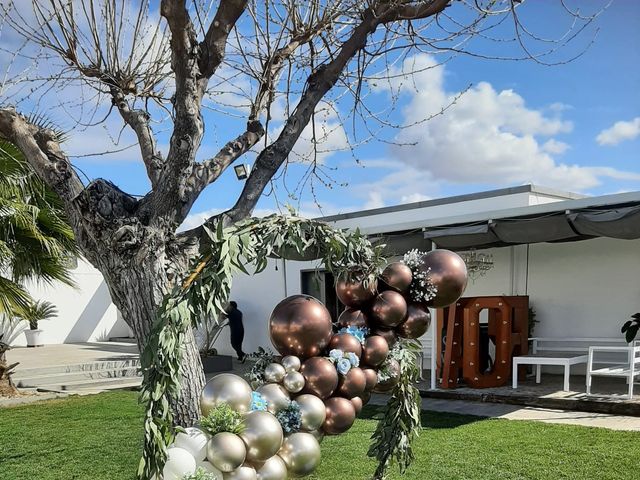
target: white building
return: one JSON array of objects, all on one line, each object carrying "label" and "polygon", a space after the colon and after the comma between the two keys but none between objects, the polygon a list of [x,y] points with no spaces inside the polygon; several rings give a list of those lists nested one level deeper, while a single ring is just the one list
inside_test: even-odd
[{"label": "white building", "polygon": [[[480,252],[493,255],[494,267],[474,282],[470,281],[465,295],[528,295],[537,315],[536,336],[618,337],[622,323],[640,309],[640,192],[590,197],[526,185],[510,188],[325,217],[332,226],[343,228],[357,228],[374,237],[382,237],[394,255],[401,255],[411,248],[429,250],[435,245],[456,250],[475,248]],[[45,333],[45,343],[81,342],[102,340],[130,333],[110,301],[107,288],[99,273],[85,263],[77,268],[78,292],[66,287],[47,288],[33,291],[35,298],[45,298],[55,303],[60,311],[60,319],[40,323]],[[330,303],[330,286],[310,282],[318,265],[313,262],[271,260],[266,270],[255,277],[239,276],[234,281],[232,296],[244,313],[245,335],[244,350],[250,352],[261,346],[269,347],[268,320],[272,308],[286,296],[299,293],[312,293]],[[221,353],[232,353],[226,330],[215,344]],[[431,336],[427,333],[424,339],[428,350]]]}]

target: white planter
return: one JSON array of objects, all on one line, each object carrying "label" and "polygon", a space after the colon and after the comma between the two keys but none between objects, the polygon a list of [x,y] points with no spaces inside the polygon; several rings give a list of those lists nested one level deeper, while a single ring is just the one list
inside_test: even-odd
[{"label": "white planter", "polygon": [[42,335],[41,335],[43,331],[39,329],[33,330],[28,329],[24,331],[27,343],[27,347],[41,347],[45,345],[42,342]]}]

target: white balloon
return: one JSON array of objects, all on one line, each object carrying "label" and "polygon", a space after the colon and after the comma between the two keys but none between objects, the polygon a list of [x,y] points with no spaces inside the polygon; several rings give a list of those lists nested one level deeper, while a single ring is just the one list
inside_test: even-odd
[{"label": "white balloon", "polygon": [[210,474],[213,475],[214,480],[223,480],[223,473],[215,467],[209,462],[208,461],[204,461],[197,464],[197,468],[202,468],[205,472]]},{"label": "white balloon", "polygon": [[209,437],[206,433],[199,429],[194,427],[185,428],[185,432],[179,432],[177,435],[174,443],[175,447],[183,448],[193,455],[196,461],[199,462],[206,459],[206,448]]},{"label": "white balloon", "polygon": [[192,454],[183,448],[175,447],[167,449],[167,460],[163,472],[163,480],[181,480],[183,476],[194,473],[196,469],[196,461]]}]

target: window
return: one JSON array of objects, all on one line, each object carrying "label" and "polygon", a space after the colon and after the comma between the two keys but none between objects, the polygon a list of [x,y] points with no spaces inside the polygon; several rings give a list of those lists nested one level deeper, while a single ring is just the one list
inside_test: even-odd
[{"label": "window", "polygon": [[301,283],[302,293],[308,295],[312,296],[319,300],[326,306],[330,313],[334,323],[344,308],[337,298],[335,290],[335,280],[333,275],[329,272],[322,270],[301,271]]}]

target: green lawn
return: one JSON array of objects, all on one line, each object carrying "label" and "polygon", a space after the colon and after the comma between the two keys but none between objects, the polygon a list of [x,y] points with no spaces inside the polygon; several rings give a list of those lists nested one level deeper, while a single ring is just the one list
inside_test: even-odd
[{"label": "green lawn", "polygon": [[[390,478],[419,479],[542,479],[546,480],[565,479],[640,479],[640,433],[622,432],[530,422],[495,420],[427,412],[424,416],[425,429],[420,438],[417,450],[417,460],[403,478],[394,472]],[[118,392],[85,397],[78,397],[19,407],[0,409],[0,480],[68,480],[72,479],[109,480],[132,479],[140,453],[142,408],[136,403],[136,393]],[[323,459],[320,469],[309,479],[366,479],[374,469],[374,463],[365,457],[369,438],[375,426],[375,420],[366,419],[358,421],[348,434],[328,438],[322,443]],[[369,417],[376,411],[368,410]]]}]

